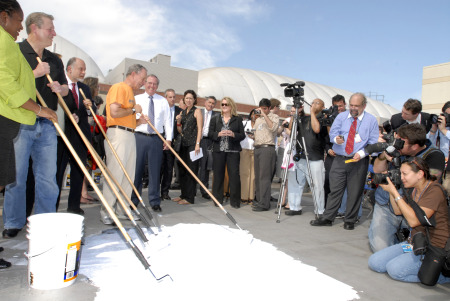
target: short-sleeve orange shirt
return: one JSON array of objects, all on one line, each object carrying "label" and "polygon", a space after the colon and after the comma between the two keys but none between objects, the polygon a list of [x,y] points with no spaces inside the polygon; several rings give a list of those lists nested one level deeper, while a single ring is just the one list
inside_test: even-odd
[{"label": "short-sleeve orange shirt", "polygon": [[136,128],[136,116],[133,114],[128,116],[117,118],[112,118],[110,114],[110,105],[114,103],[120,104],[122,108],[132,108],[135,104],[135,100],[133,91],[131,87],[125,83],[121,82],[113,85],[110,89],[107,95],[106,102],[107,127],[108,126],[118,125],[134,129]]}]

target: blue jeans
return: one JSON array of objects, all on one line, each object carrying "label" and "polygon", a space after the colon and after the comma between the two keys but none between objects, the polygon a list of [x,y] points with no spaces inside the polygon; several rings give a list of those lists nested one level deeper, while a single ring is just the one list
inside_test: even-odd
[{"label": "blue jeans", "polygon": [[51,121],[39,117],[34,125],[21,125],[18,136],[14,139],[14,143],[16,163],[16,181],[6,186],[3,213],[4,229],[21,229],[26,223],[26,186],[29,160],[30,155],[33,160],[33,169],[35,180],[35,203],[34,214],[56,212],[56,203],[59,191],[56,181],[56,171],[57,141],[56,130]]},{"label": "blue jeans", "polygon": [[[368,264],[370,269],[376,272],[383,273],[387,272],[390,277],[396,280],[407,282],[419,282],[418,273],[422,263],[421,256],[417,256],[412,252],[404,253],[402,247],[402,242],[391,246],[375,253],[370,256]],[[450,283],[450,278],[445,277],[441,274],[438,280],[438,284]]]},{"label": "blue jeans", "polygon": [[[298,211],[302,209],[301,204],[301,199],[306,179],[311,186],[306,159],[302,159],[295,163],[295,171],[288,171],[288,198],[290,210]],[[313,179],[314,185],[315,204],[315,214],[322,214],[324,211],[324,189],[323,189],[325,174],[324,163],[321,159],[316,161],[309,161],[311,170],[311,175]]]},{"label": "blue jeans", "polygon": [[[403,216],[398,216],[391,212],[389,205],[382,205],[375,203],[372,220],[369,230],[368,234],[370,247],[373,252],[376,252],[393,245],[399,243],[399,242],[395,234],[401,226],[402,228]],[[408,227],[405,223],[403,227]]]}]

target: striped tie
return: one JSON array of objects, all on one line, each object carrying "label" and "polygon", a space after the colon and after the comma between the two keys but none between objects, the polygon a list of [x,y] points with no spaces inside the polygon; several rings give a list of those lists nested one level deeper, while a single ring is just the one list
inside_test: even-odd
[{"label": "striped tie", "polygon": [[[155,127],[156,127],[155,123],[154,122],[154,107],[153,96],[149,96],[149,104],[148,115],[150,123]],[[149,124],[147,127],[150,134],[153,134],[154,132],[152,128],[151,128]]]},{"label": "striped tie", "polygon": [[354,140],[356,132],[357,123],[357,119],[358,118],[354,117],[354,121],[352,123],[347,139],[345,150],[347,154],[351,154],[353,152],[354,144]]}]

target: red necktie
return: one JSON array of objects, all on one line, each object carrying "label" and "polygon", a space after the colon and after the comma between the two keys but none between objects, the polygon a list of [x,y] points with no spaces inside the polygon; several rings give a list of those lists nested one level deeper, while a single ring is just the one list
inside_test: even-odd
[{"label": "red necktie", "polygon": [[78,95],[76,91],[76,83],[72,83],[72,91],[71,89],[76,105],[78,109],[79,107],[79,102]]},{"label": "red necktie", "polygon": [[353,152],[355,133],[356,135],[357,119],[358,118],[354,117],[354,121],[352,123],[347,139],[345,150],[347,154],[351,154]]}]

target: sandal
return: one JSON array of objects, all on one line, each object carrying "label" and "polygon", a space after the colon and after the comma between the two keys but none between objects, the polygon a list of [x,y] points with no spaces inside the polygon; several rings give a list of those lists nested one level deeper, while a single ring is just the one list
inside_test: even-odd
[{"label": "sandal", "polygon": [[191,203],[184,199],[183,199],[179,201],[178,204],[183,205],[187,205],[191,204]]},{"label": "sandal", "polygon": [[89,199],[90,198],[81,197],[80,202],[82,204],[93,204],[94,202]]}]

